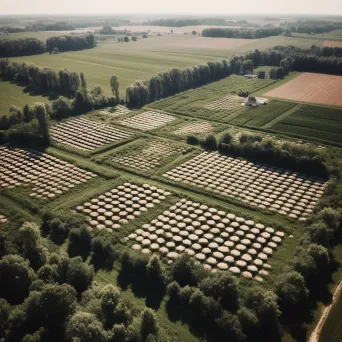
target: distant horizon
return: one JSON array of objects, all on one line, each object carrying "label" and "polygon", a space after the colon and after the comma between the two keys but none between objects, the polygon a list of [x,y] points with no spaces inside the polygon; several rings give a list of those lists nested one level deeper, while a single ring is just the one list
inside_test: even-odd
[{"label": "distant horizon", "polygon": [[0,0],[0,12],[2,16],[21,15],[111,15],[206,15],[204,16],[223,15],[309,15],[342,16],[342,0],[313,1],[309,0],[289,0],[286,2],[280,2],[272,0],[245,0],[243,4],[237,3],[228,3],[223,0],[213,0],[209,2],[199,2],[196,0],[174,0],[171,2],[162,2],[155,0],[146,0],[143,2],[135,0],[128,2],[115,3],[110,0],[97,0],[96,4],[79,0],[61,0],[57,1],[49,0]]}]

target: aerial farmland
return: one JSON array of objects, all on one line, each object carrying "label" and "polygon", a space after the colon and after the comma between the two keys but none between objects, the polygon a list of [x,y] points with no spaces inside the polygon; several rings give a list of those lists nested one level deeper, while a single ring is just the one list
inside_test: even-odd
[{"label": "aerial farmland", "polygon": [[288,15],[175,16],[151,15],[71,15],[32,16],[28,14],[20,16],[0,16],[0,341],[98,341],[102,342],[245,341],[339,341],[342,331],[338,321],[342,275],[341,231],[342,227],[342,18]]}]

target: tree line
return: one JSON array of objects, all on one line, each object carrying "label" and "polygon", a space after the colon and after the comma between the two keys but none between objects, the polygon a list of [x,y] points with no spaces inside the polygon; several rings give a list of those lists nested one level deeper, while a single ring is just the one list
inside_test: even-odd
[{"label": "tree line", "polygon": [[143,25],[152,25],[157,26],[176,27],[193,26],[200,25],[226,25],[226,20],[222,18],[207,18],[193,19],[189,18],[181,19],[173,19],[169,18],[171,19],[166,19],[154,20],[143,23]]},{"label": "tree line", "polygon": [[222,61],[210,62],[206,64],[189,67],[183,69],[177,68],[173,68],[165,72],[162,72],[152,77],[146,81],[137,81],[126,89],[126,103],[130,106],[141,106],[147,103],[155,101],[165,97],[170,96],[183,91],[225,78],[231,74],[231,68],[229,62],[225,60]]},{"label": "tree line", "polygon": [[[324,73],[336,75],[342,75],[342,58],[332,55],[328,57],[316,55],[309,50],[283,46],[277,46],[273,48],[263,51],[257,49],[243,56],[235,57],[236,60],[244,61],[245,60],[252,60],[254,67],[265,65],[271,66],[282,67],[285,75],[291,70],[302,72],[311,72]],[[340,54],[340,50],[335,50],[335,54]],[[323,50],[319,52],[322,53]]]},{"label": "tree line", "polygon": [[8,39],[0,40],[0,58],[7,57],[11,57],[24,56],[41,54],[45,52],[45,44],[41,41],[35,38],[22,38],[18,39]]},{"label": "tree line", "polygon": [[329,32],[335,30],[342,29],[342,22],[334,21],[312,20],[308,20],[306,21],[299,21],[292,25],[291,24],[290,31],[293,32],[311,34],[321,34],[327,32]]},{"label": "tree line", "polygon": [[201,140],[194,136],[187,136],[188,143],[194,145],[200,145],[204,148],[210,150],[217,150],[223,153],[230,154],[258,162],[275,165],[275,166],[315,176],[327,178],[329,175],[329,170],[324,159],[318,151],[312,148],[288,142],[279,145],[273,138],[265,138],[259,134],[245,133],[240,134],[237,143],[230,134],[225,133],[218,142],[212,134]]},{"label": "tree line", "polygon": [[46,44],[38,39],[34,38],[28,38],[8,39],[0,40],[0,58],[9,57],[13,57],[33,55],[41,54],[47,51],[52,52],[54,48],[61,52],[68,51],[72,51],[95,48],[96,42],[95,38],[93,34],[88,34],[80,36],[65,35],[61,36],[51,37],[47,39]]},{"label": "tree line", "polygon": [[51,92],[57,92],[71,96],[75,96],[76,91],[82,86],[82,78],[81,74],[63,69],[57,72],[52,69],[45,67],[41,67],[31,64],[27,64],[24,62],[11,62],[7,59],[0,60],[0,75],[4,80],[16,82],[23,85],[30,86],[45,93],[48,91]]},{"label": "tree line", "polygon": [[95,36],[92,34],[86,34],[88,35],[76,36],[68,35],[56,36],[48,38],[46,42],[46,50],[49,52],[56,48],[61,52],[68,51],[72,51],[95,48],[96,44]]},{"label": "tree line", "polygon": [[230,38],[253,39],[266,38],[264,37],[275,36],[279,35],[285,30],[280,27],[264,27],[262,28],[251,29],[239,28],[207,28],[202,31],[202,37],[213,37]]}]

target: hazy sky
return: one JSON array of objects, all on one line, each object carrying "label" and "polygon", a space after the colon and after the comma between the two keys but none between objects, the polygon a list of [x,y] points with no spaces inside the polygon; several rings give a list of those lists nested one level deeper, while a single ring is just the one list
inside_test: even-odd
[{"label": "hazy sky", "polygon": [[105,14],[118,13],[180,13],[203,14],[253,13],[257,14],[272,13],[329,14],[342,15],[342,0],[253,0],[234,1],[222,0],[160,0],[131,0],[127,1],[117,0],[97,0],[93,1],[87,0],[0,0],[0,15],[11,14],[73,14],[77,13],[82,14],[101,13]]}]

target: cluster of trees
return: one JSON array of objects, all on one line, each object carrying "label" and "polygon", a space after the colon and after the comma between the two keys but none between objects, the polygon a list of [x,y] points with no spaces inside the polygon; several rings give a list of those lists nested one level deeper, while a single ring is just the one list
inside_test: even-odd
[{"label": "cluster of trees", "polygon": [[327,32],[329,32],[335,30],[342,29],[342,22],[334,21],[312,20],[309,20],[305,21],[299,21],[295,24],[291,25],[290,30],[292,32],[304,33],[309,34],[321,34]]},{"label": "cluster of trees", "polygon": [[7,57],[11,57],[24,56],[41,54],[45,52],[45,44],[41,41],[35,38],[22,38],[18,39],[8,39],[0,40],[0,58]]},{"label": "cluster of trees", "polygon": [[190,67],[184,69],[176,68],[171,69],[168,71],[160,73],[147,81],[137,81],[126,89],[126,101],[129,106],[141,106],[145,104],[186,90],[225,78],[231,74],[231,68],[229,62],[224,60],[221,62],[209,62],[206,64]]},{"label": "cluster of trees", "polygon": [[95,36],[92,34],[88,34],[86,35],[76,36],[68,35],[56,36],[48,38],[46,42],[46,50],[50,52],[57,47],[60,52],[67,51],[72,51],[95,48],[96,44]]},{"label": "cluster of trees", "polygon": [[251,29],[239,28],[207,28],[202,31],[202,37],[211,37],[232,38],[253,39],[266,38],[264,37],[275,36],[280,35],[285,29],[278,27],[264,27],[262,28]]},{"label": "cluster of trees", "polygon": [[153,20],[148,22],[142,23],[145,25],[164,26],[169,27],[181,27],[187,26],[208,25],[224,25],[226,24],[226,20],[222,18],[207,18],[193,19],[187,18],[185,19],[167,19]]},{"label": "cluster of trees", "polygon": [[[11,242],[11,253],[1,254],[0,267],[0,339],[8,341],[82,341],[87,342],[96,341],[100,342],[149,341],[168,341],[167,337],[164,331],[159,325],[154,311],[150,309],[140,310],[134,306],[132,302],[122,297],[119,289],[110,284],[104,286],[93,283],[94,271],[93,267],[82,261],[81,257],[72,258],[55,252],[50,252],[44,245],[39,228],[35,223],[25,222],[16,232],[16,237],[7,236]],[[6,243],[10,241],[1,241]]]},{"label": "cluster of trees", "polygon": [[8,35],[10,33],[19,33],[27,31],[24,29],[26,28],[21,27],[5,26],[1,26],[0,28],[0,32],[4,32],[4,35]]},{"label": "cluster of trees", "polygon": [[303,49],[290,46],[276,46],[265,51],[256,50],[248,53],[244,56],[234,57],[241,61],[248,60],[252,60],[254,67],[257,67],[261,65],[266,65],[280,67],[284,67],[284,76],[291,70],[303,72],[312,72],[342,75],[342,58],[337,56],[342,54],[342,49],[324,48],[318,48],[314,47],[310,49]]},{"label": "cluster of trees", "polygon": [[166,307],[169,315],[175,319],[188,323],[192,331],[197,335],[207,340],[223,341],[227,340],[236,341],[256,341],[267,340],[278,341],[281,335],[281,328],[278,320],[280,313],[278,308],[277,297],[274,292],[257,287],[253,287],[245,293],[241,293],[238,279],[228,272],[219,271],[213,274],[203,269],[201,265],[196,264],[194,260],[185,254],[175,261],[170,268],[166,268],[157,256],[153,255],[149,258],[144,255],[125,251],[121,257],[122,267],[119,278],[128,278],[133,290],[134,286],[139,287],[146,285],[146,297],[155,296],[167,285],[168,300]]},{"label": "cluster of trees", "polygon": [[247,133],[243,133],[239,136],[239,140],[236,142],[229,133],[225,133],[218,143],[214,135],[210,135],[201,140],[193,136],[188,136],[187,143],[196,145],[199,144],[204,148],[211,150],[218,150],[222,153],[227,153],[243,157],[247,159],[268,164],[272,164],[276,166],[316,176],[327,178],[329,175],[329,171],[324,159],[318,151],[314,148],[289,142],[279,143],[274,138],[266,138],[258,134]]},{"label": "cluster of trees", "polygon": [[9,113],[1,116],[0,119],[0,143],[8,142],[29,144],[29,142],[47,146],[50,142],[50,137],[49,133],[50,123],[51,108],[48,104],[40,103],[35,103],[31,106],[26,105],[23,110],[15,106],[11,106]]},{"label": "cluster of trees", "polygon": [[76,72],[70,72],[65,69],[63,69],[57,72],[52,69],[44,67],[40,67],[32,64],[27,64],[24,62],[11,62],[7,59],[0,60],[0,76],[5,80],[12,81],[29,86],[44,93],[48,91],[61,93],[70,96],[75,96],[77,90],[82,87],[84,75]]},{"label": "cluster of trees", "polygon": [[63,21],[59,21],[61,22],[50,23],[38,22],[31,23],[25,27],[26,32],[27,31],[56,31],[75,30],[75,26],[71,23]]}]

